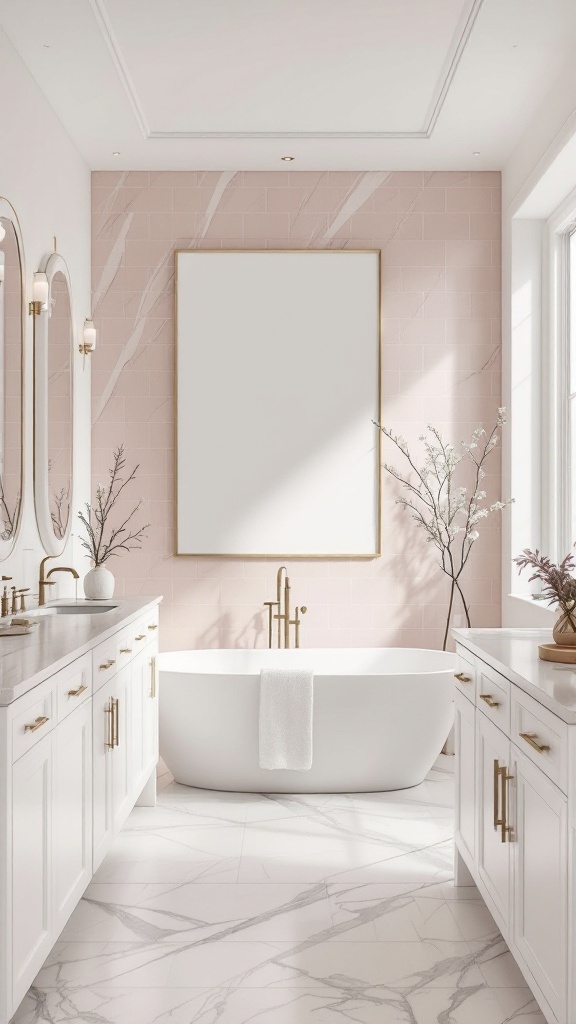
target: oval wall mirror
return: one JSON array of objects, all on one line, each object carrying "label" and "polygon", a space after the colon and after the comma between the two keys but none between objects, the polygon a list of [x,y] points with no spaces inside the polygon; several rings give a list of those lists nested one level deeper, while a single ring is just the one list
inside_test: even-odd
[{"label": "oval wall mirror", "polygon": [[36,513],[40,536],[47,554],[58,555],[63,551],[71,527],[72,487],[73,406],[73,324],[69,273],[65,261],[55,252],[46,261],[42,269],[48,280],[48,300],[45,307],[35,317],[35,463],[34,470]]},{"label": "oval wall mirror", "polygon": [[21,519],[23,480],[23,399],[22,395],[25,309],[23,252],[21,235],[15,211],[7,200],[0,197],[0,559],[6,558],[13,549]]}]

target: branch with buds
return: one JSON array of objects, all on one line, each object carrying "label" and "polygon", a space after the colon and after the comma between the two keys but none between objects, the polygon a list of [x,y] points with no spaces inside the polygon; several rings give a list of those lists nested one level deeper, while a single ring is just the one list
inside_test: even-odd
[{"label": "branch with buds", "polygon": [[[451,616],[455,598],[459,595],[465,612],[467,627],[471,626],[469,606],[463,592],[461,579],[473,546],[479,537],[478,524],[492,513],[503,510],[513,499],[506,502],[497,501],[489,505],[484,504],[487,495],[482,486],[486,461],[499,444],[501,428],[505,422],[505,408],[500,408],[496,423],[489,434],[481,425],[475,429],[469,442],[461,441],[461,451],[457,451],[452,444],[445,442],[439,430],[430,424],[427,428],[429,434],[420,436],[425,456],[423,465],[418,466],[404,438],[379,424],[375,424],[400,452],[408,467],[407,476],[393,465],[384,462],[384,468],[408,493],[395,502],[408,510],[417,528],[424,529],[427,542],[432,543],[439,553],[439,567],[450,580],[450,595],[442,649],[447,646]],[[471,489],[457,484],[457,468],[464,460],[473,465],[473,481]]]},{"label": "branch with buds", "polygon": [[128,516],[115,527],[109,527],[109,534],[106,536],[108,518],[125,488],[135,479],[139,465],[135,466],[125,479],[122,475],[126,462],[124,455],[126,446],[122,445],[113,452],[113,465],[109,472],[110,480],[107,487],[97,485],[95,506],[86,502],[85,512],[78,512],[79,518],[87,534],[87,538],[81,538],[80,543],[88,553],[95,567],[104,564],[110,557],[118,556],[121,551],[140,550],[150,523],[136,529],[131,524],[134,517],[143,504],[141,498]]}]

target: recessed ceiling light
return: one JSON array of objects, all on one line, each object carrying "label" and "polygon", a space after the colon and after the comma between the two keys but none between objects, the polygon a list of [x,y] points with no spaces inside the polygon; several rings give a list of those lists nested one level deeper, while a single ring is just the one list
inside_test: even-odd
[{"label": "recessed ceiling light", "polygon": [[479,157],[480,156],[480,152],[478,151],[474,151],[472,155],[475,157]]},{"label": "recessed ceiling light", "polygon": [[113,151],[112,155],[115,157],[119,157],[121,155],[120,152],[121,151]]},{"label": "recessed ceiling light", "polygon": [[50,48],[50,44],[43,44],[44,48]]},{"label": "recessed ceiling light", "polygon": [[295,160],[295,157],[291,156],[285,156],[281,157],[281,160],[286,162],[290,162]]}]

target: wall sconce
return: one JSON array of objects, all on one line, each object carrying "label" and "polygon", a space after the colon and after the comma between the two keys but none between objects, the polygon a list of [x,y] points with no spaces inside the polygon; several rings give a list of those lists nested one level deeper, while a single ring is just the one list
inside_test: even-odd
[{"label": "wall sconce", "polygon": [[93,353],[96,347],[96,341],[97,333],[93,321],[90,319],[86,318],[84,322],[83,331],[83,341],[79,346],[79,351],[85,355]]},{"label": "wall sconce", "polygon": [[46,274],[42,272],[38,272],[34,274],[33,285],[33,296],[32,300],[29,304],[29,315],[39,315],[44,311],[46,311],[49,297],[49,282]]},{"label": "wall sconce", "polygon": [[5,253],[0,250],[0,285],[4,284],[5,274]]}]

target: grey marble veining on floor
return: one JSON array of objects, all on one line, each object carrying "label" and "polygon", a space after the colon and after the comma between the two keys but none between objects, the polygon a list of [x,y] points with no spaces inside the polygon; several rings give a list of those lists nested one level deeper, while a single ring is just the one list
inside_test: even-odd
[{"label": "grey marble veining on floor", "polygon": [[215,793],[178,786],[166,772],[160,776],[157,808],[136,808],[77,908],[13,1021],[18,1024],[309,1024],[546,1024],[476,889],[454,889],[452,882],[453,783],[450,758],[441,758],[421,787],[394,793],[298,796]]}]

